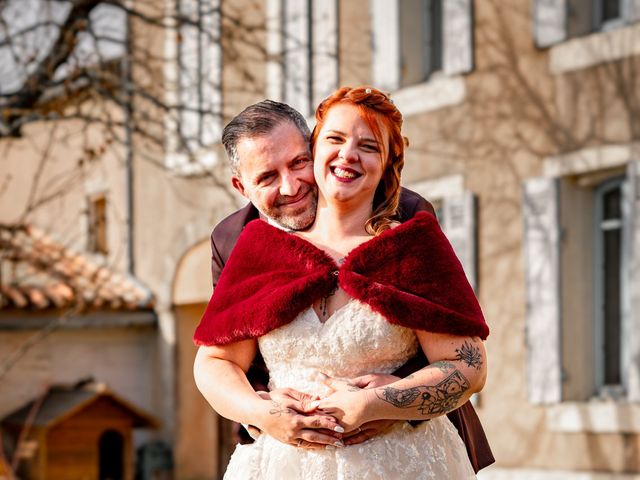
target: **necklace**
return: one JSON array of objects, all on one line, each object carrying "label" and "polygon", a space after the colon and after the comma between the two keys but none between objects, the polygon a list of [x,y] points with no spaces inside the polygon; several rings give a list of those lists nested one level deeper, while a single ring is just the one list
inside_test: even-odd
[{"label": "necklace", "polygon": [[[339,287],[338,283],[336,278],[336,282],[331,291],[325,296],[321,298],[319,308],[320,306],[321,315],[324,322],[328,317],[328,302],[329,298],[335,294]],[[345,256],[337,260],[337,263],[339,266],[343,264],[345,260]],[[338,270],[332,271],[332,275],[338,276],[339,272]]]}]

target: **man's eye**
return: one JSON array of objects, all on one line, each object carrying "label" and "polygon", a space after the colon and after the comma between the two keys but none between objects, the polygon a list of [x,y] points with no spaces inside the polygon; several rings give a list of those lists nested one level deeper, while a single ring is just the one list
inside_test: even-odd
[{"label": "man's eye", "polygon": [[310,161],[310,159],[308,158],[299,158],[301,159],[297,159],[294,163],[294,167],[296,167],[301,168],[306,166]]},{"label": "man's eye", "polygon": [[260,185],[267,185],[272,182],[275,177],[273,174],[266,174],[268,175],[264,175],[259,178],[257,183]]}]

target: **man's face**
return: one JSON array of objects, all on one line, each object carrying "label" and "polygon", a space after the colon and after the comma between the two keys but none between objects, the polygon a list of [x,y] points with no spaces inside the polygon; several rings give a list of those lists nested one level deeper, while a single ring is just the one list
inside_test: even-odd
[{"label": "man's face", "polygon": [[308,143],[296,127],[291,122],[283,122],[272,130],[269,134],[240,140],[237,145],[237,152],[239,160],[238,171],[232,178],[232,185],[262,213],[283,227],[293,230],[305,229],[311,225],[315,218],[317,203],[317,189],[313,174],[313,164]]}]

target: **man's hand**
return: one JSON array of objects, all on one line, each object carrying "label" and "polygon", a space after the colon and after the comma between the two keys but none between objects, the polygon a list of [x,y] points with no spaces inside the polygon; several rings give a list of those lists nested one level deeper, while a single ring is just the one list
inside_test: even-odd
[{"label": "man's hand", "polygon": [[[290,388],[283,388],[267,392],[257,392],[260,397],[273,403],[269,413],[269,420],[263,425],[264,431],[281,442],[307,449],[325,449],[327,445],[336,446],[342,446],[342,429],[334,417],[315,411],[315,407],[309,404],[319,398],[309,395]],[[248,426],[254,429],[252,435],[259,431],[256,427]]]},{"label": "man's hand", "polygon": [[396,382],[402,378],[392,375],[388,374],[367,374],[367,375],[356,377],[350,380],[350,383],[362,389],[375,388],[387,385]]},{"label": "man's hand", "polygon": [[344,434],[343,437],[343,441],[345,445],[353,445],[361,443],[378,435],[386,433],[398,420],[375,420],[363,424],[355,430]]}]

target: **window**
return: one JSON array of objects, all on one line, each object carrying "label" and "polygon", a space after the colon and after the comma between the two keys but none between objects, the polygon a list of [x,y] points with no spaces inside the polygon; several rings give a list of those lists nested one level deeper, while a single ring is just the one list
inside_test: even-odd
[{"label": "window", "polygon": [[622,396],[623,388],[624,375],[622,361],[622,305],[623,277],[622,273],[623,235],[624,220],[622,213],[622,192],[623,178],[615,178],[597,186],[594,192],[595,230],[594,274],[595,282],[594,296],[595,300],[595,371],[596,375],[595,382],[598,392],[602,395]]},{"label": "window", "polygon": [[406,86],[424,82],[434,73],[442,70],[443,38],[442,40],[443,27],[442,0],[405,0],[399,3],[400,11],[400,86]]},{"label": "window", "polygon": [[93,253],[108,254],[107,223],[107,203],[105,195],[93,198],[89,201],[88,244],[88,251]]},{"label": "window", "polygon": [[637,310],[640,288],[640,174],[640,162],[631,161],[627,165],[613,166],[603,170],[576,173],[556,178],[533,178],[524,183],[523,211],[524,219],[524,248],[527,288],[527,337],[529,401],[539,404],[550,404],[566,401],[583,402],[594,398],[636,401],[640,398],[640,385],[636,377],[640,368],[640,315]]},{"label": "window", "polygon": [[600,31],[608,31],[613,30],[640,19],[640,10],[634,4],[633,0],[535,0],[534,9],[535,34],[536,44],[540,47],[548,47],[568,39]]},{"label": "window", "polygon": [[464,83],[458,75],[470,72],[473,68],[473,1],[467,0],[371,0],[372,64],[373,84],[394,94],[394,101],[400,101],[399,108],[404,112],[415,113],[434,110],[459,103],[464,99]]},{"label": "window", "polygon": [[604,30],[614,28],[624,22],[623,0],[594,0],[593,22],[594,30]]},{"label": "window", "polygon": [[169,93],[169,100],[176,105],[177,113],[170,123],[169,128],[172,133],[167,140],[169,153],[166,166],[182,169],[186,172],[198,170],[198,166],[210,166],[215,163],[215,156],[209,147],[218,141],[222,130],[221,62],[222,54],[220,43],[221,22],[220,9],[220,0],[177,0],[176,5],[176,13],[177,21],[175,38],[169,39],[170,43],[167,47],[175,59],[175,63],[169,65],[166,74],[169,85],[173,86]]}]

